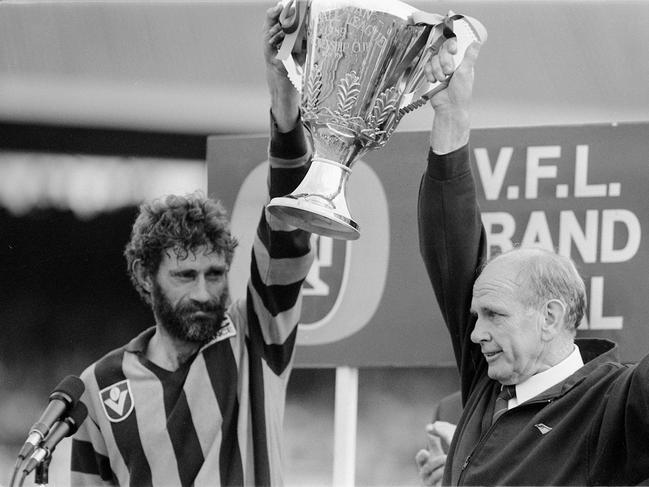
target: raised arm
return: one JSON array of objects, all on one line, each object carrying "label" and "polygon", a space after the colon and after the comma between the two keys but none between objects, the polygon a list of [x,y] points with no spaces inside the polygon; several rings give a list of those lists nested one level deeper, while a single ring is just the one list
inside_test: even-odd
[{"label": "raised arm", "polygon": [[437,93],[431,100],[435,114],[430,140],[431,146],[428,156],[428,164],[421,182],[418,206],[420,249],[440,307],[451,336],[457,363],[461,374],[463,395],[465,399],[473,376],[475,364],[472,354],[476,349],[469,340],[474,321],[469,313],[473,282],[485,252],[484,236],[469,159],[470,106],[474,76],[473,67],[479,52],[480,44],[473,44],[467,50],[462,64],[454,71],[452,56],[456,48],[454,39],[445,42],[438,55],[433,58],[426,72],[428,78],[432,81],[444,79],[447,75],[454,72],[447,88]]},{"label": "raised arm", "polygon": [[288,133],[298,125],[299,109],[299,94],[288,78],[286,70],[282,62],[275,57],[284,38],[284,33],[278,20],[283,7],[279,2],[276,6],[267,10],[263,28],[263,50],[266,68],[266,77],[270,98],[271,112],[275,120],[277,130],[282,133]]},{"label": "raised arm", "polygon": [[[254,242],[247,302],[252,350],[261,355],[274,373],[280,375],[285,372],[292,359],[301,309],[301,287],[314,259],[310,244],[310,233],[291,226],[272,216],[268,211],[263,210]],[[274,59],[274,55],[283,35],[278,27],[277,18],[281,9],[277,7],[268,10],[264,27],[264,52],[266,60],[266,70],[271,100],[269,158],[269,197],[282,196],[292,191],[302,180],[308,169],[311,153],[302,125],[299,120],[298,94],[288,79],[282,65]]]}]

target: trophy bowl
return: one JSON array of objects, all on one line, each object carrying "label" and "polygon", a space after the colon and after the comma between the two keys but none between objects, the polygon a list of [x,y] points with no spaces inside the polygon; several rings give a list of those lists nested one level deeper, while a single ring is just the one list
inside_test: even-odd
[{"label": "trophy bowl", "polygon": [[[451,12],[444,16],[421,11],[397,0],[381,0],[370,2],[359,0],[305,0],[296,2],[292,25],[285,28],[286,36],[277,55],[285,64],[290,79],[301,95],[300,104],[302,122],[310,135],[313,152],[311,166],[300,185],[289,195],[273,198],[267,207],[272,214],[295,226],[321,235],[348,240],[360,238],[360,227],[351,217],[347,201],[347,184],[354,162],[368,152],[384,146],[405,114],[425,104],[432,95],[446,86],[447,82],[429,83],[425,77],[424,67],[446,39],[456,36],[458,45],[455,63],[459,65],[466,49],[473,41],[486,41],[486,30],[477,20]],[[306,48],[306,56],[303,66],[296,61],[296,55]]]}]

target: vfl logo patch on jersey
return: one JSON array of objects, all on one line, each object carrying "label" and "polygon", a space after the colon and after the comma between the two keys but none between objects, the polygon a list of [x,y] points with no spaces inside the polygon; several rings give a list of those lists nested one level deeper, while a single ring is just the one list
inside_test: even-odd
[{"label": "vfl logo patch on jersey", "polygon": [[111,385],[103,389],[99,392],[102,405],[107,418],[112,422],[118,422],[122,421],[128,417],[134,408],[134,404],[133,397],[131,392],[129,380],[127,379]]}]

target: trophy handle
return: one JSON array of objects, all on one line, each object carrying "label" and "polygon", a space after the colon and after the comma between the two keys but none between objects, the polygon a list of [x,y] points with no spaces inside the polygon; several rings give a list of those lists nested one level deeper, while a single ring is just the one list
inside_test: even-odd
[{"label": "trophy handle", "polygon": [[[442,21],[435,25],[426,48],[418,63],[417,70],[423,75],[423,67],[439,49],[445,40],[456,36],[457,42],[457,53],[453,56],[456,68],[462,62],[465,53],[470,44],[476,41],[482,43],[487,40],[487,32],[483,25],[477,20],[467,16],[457,15],[451,11]],[[399,111],[401,116],[425,104],[433,95],[447,86],[452,74],[446,80],[433,83],[427,82],[416,90],[403,96]],[[422,17],[419,21],[423,24],[426,17]],[[413,14],[413,21],[418,19]],[[425,12],[417,12],[425,15]]]},{"label": "trophy handle", "polygon": [[[302,57],[304,56],[306,49],[305,43],[306,27],[304,21],[308,7],[308,0],[282,0],[283,7],[279,17],[279,21],[285,36],[279,49],[276,58],[282,61],[287,71],[288,78],[300,94],[302,89],[303,67],[296,59],[296,55]],[[290,9],[294,7],[294,12],[289,16]]]},{"label": "trophy handle", "polygon": [[300,22],[300,3],[295,4],[293,13],[289,17],[289,12],[294,1],[295,0],[289,0],[288,3],[284,4],[279,16],[279,22],[285,34],[290,34],[294,32],[298,29]]}]

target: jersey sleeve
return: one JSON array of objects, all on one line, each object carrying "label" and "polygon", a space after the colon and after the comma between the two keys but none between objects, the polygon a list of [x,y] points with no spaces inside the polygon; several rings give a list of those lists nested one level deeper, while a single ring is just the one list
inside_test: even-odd
[{"label": "jersey sleeve", "polygon": [[[274,217],[264,208],[261,216],[253,244],[250,275],[247,291],[247,309],[249,328],[255,353],[261,354],[273,372],[279,375],[285,371],[292,359],[302,304],[301,288],[313,261],[310,233],[292,226]],[[269,194],[270,198],[288,194],[301,182],[309,167],[311,153],[301,122],[290,133],[280,133],[271,117],[271,137],[269,147]]]},{"label": "jersey sleeve", "polygon": [[[72,438],[71,457],[71,486],[113,486],[118,485],[116,477],[112,471],[105,442],[96,421],[97,412],[94,408],[94,401],[90,400],[89,396],[87,379],[83,381],[87,384],[86,391],[81,399],[86,405],[88,409],[88,415]],[[93,366],[82,374],[82,379],[87,378]]]}]

